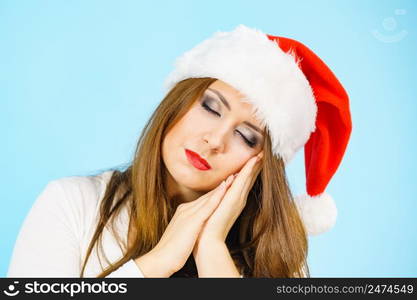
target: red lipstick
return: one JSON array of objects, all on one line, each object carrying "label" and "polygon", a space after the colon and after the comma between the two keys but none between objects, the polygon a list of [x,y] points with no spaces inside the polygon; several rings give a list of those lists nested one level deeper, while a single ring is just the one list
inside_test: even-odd
[{"label": "red lipstick", "polygon": [[187,158],[192,165],[196,168],[200,170],[207,170],[211,169],[211,167],[207,162],[207,161],[202,158],[196,153],[190,150],[186,149],[185,150],[185,151]]}]

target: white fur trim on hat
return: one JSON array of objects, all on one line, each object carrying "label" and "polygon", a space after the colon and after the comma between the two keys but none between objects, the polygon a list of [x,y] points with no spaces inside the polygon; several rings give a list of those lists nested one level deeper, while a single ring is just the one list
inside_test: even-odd
[{"label": "white fur trim on hat", "polygon": [[297,208],[305,226],[309,235],[317,235],[322,233],[328,230],[333,227],[336,221],[337,215],[337,209],[335,203],[333,199],[328,193],[325,192],[317,196],[312,197],[306,194],[302,195],[299,195],[294,198]]},{"label": "white fur trim on hat", "polygon": [[291,160],[295,153],[307,142],[310,135],[315,129],[315,123],[317,108],[311,87],[292,54],[283,52],[276,42],[272,41],[260,30],[249,28],[243,25],[238,25],[232,32],[217,32],[210,38],[205,40],[178,58],[175,63],[175,68],[167,78],[164,85],[168,92],[178,82],[184,79],[191,78],[212,77],[224,81],[246,96],[243,101],[253,104],[255,116],[270,131],[273,153],[282,157],[286,164]]}]

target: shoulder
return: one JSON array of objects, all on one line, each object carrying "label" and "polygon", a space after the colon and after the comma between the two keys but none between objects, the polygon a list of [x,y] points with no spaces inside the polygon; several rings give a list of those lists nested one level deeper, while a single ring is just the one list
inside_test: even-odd
[{"label": "shoulder", "polygon": [[52,214],[66,223],[66,225],[79,234],[85,234],[90,224],[94,222],[98,212],[100,202],[103,197],[109,180],[114,171],[110,170],[97,175],[87,176],[69,176],[49,181],[39,196],[34,205],[36,211],[42,211],[45,216],[46,212],[50,215]]},{"label": "shoulder", "polygon": [[53,180],[48,182],[33,204],[22,225],[14,247],[12,259],[9,268],[8,277],[37,277],[42,274],[46,277],[77,277],[79,273],[79,266],[82,251],[89,233],[95,222],[95,216],[99,202],[105,190],[107,181],[111,178],[112,172],[107,171],[99,175],[93,176],[71,176]]},{"label": "shoulder", "polygon": [[56,192],[63,194],[67,200],[69,200],[75,204],[83,206],[90,205],[98,204],[99,200],[104,194],[107,184],[110,179],[112,174],[115,171],[107,171],[97,175],[83,176],[70,176],[64,177],[50,181],[47,185],[45,189],[46,190],[50,189]]}]

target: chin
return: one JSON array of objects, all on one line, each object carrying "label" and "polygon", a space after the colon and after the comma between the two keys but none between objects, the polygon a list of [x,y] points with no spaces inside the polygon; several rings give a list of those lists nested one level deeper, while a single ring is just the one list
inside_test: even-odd
[{"label": "chin", "polygon": [[[187,177],[183,176],[182,176],[180,180],[176,180],[177,183],[182,186],[186,188],[195,192],[201,193],[205,193],[210,191],[216,187],[216,185],[212,186],[212,187],[207,185],[207,181],[205,180],[199,180],[194,176]],[[189,180],[186,179],[189,178]]]}]

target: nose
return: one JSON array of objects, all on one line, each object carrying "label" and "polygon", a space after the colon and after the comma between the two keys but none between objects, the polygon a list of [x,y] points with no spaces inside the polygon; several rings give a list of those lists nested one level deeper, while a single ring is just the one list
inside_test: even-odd
[{"label": "nose", "polygon": [[209,145],[209,149],[212,151],[217,152],[222,152],[225,150],[226,146],[226,141],[228,133],[228,129],[225,127],[218,127],[216,128],[211,130],[204,135],[204,141]]}]

